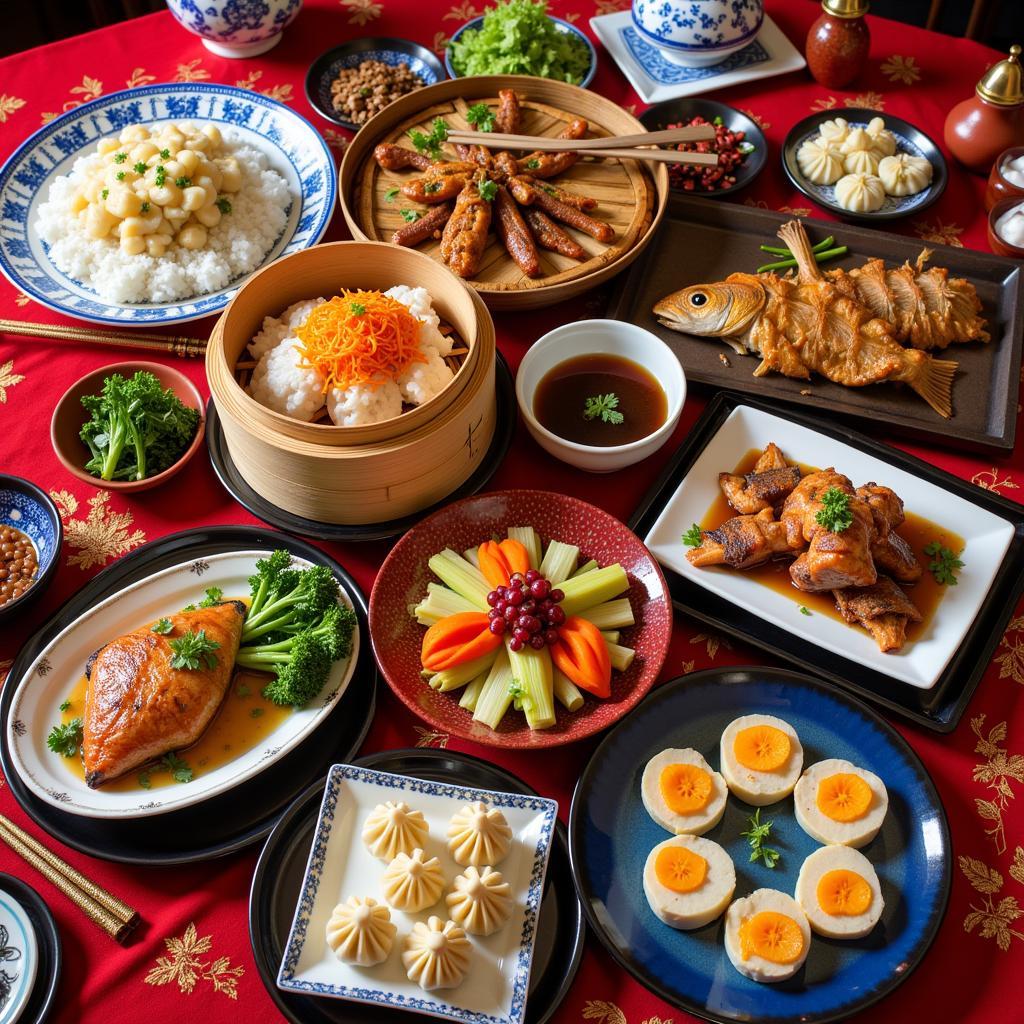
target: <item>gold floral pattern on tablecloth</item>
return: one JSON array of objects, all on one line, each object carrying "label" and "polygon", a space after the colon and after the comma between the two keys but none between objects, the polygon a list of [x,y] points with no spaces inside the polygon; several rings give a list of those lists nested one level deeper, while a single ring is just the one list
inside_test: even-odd
[{"label": "gold floral pattern on tablecloth", "polygon": [[631,0],[595,0],[595,15],[600,16],[614,13],[628,9],[631,5]]},{"label": "gold floral pattern on tablecloth", "polygon": [[914,230],[918,237],[927,242],[950,245],[956,247],[964,247],[960,237],[964,229],[953,223],[946,224],[937,218],[934,225],[929,221],[914,221],[913,226]]},{"label": "gold floral pattern on tablecloth", "polygon": [[[963,855],[958,857],[959,867],[974,890],[983,896],[980,907],[976,902],[970,904],[970,911],[964,919],[963,927],[965,932],[972,933],[976,929],[982,938],[995,939],[998,948],[1004,952],[1008,951],[1014,938],[1024,940],[1024,933],[1010,926],[1024,914],[1016,896],[1002,896],[996,901],[1004,885],[1004,879],[1000,872],[976,858]],[[1024,874],[1024,850],[1017,846],[1011,876],[1019,882]]]},{"label": "gold floral pattern on tablecloth", "polygon": [[437,31],[434,36],[432,45],[432,49],[435,54],[442,56],[450,43],[450,38],[442,31]]},{"label": "gold floral pattern on tablecloth", "polygon": [[689,642],[691,645],[704,644],[706,653],[710,660],[714,660],[720,648],[727,650],[731,650],[731,643],[726,639],[716,634],[711,633],[707,634],[703,633],[699,633],[690,638]]},{"label": "gold floral pattern on tablecloth", "polygon": [[236,80],[235,86],[239,88],[254,90],[256,85],[262,77],[263,72],[259,69],[253,69],[243,78]]},{"label": "gold floral pattern on tablecloth", "polygon": [[361,26],[380,17],[383,7],[382,3],[371,0],[340,0],[341,6],[350,11],[349,22]]},{"label": "gold floral pattern on tablecloth", "polygon": [[79,508],[79,500],[68,490],[51,490],[50,495],[57,507],[64,525],[65,541],[74,552],[67,557],[67,564],[85,570],[105,564],[109,559],[126,553],[146,541],[146,533],[140,529],[131,530],[135,518],[130,511],[116,512],[109,507],[110,491],[99,491],[88,500],[89,512],[85,518],[75,518]]},{"label": "gold floral pattern on tablecloth", "polygon": [[0,93],[0,124],[6,123],[9,117],[26,105],[26,100],[12,95]]},{"label": "gold floral pattern on tablecloth", "polygon": [[837,99],[833,96],[829,96],[825,98],[818,98],[811,103],[810,108],[812,112],[819,112],[834,109],[837,104]]},{"label": "gold floral pattern on tablecloth", "polygon": [[463,0],[463,2],[452,7],[447,13],[442,16],[442,20],[454,20],[460,22],[465,22],[473,19],[481,15],[483,11],[479,9],[469,0]]},{"label": "gold floral pattern on tablecloth", "polygon": [[885,105],[885,99],[881,93],[870,91],[851,97],[846,97],[843,102],[846,107],[859,108],[865,108],[880,111],[884,111]]},{"label": "gold floral pattern on tablecloth", "polygon": [[[783,205],[778,208],[778,212],[798,217],[808,217],[812,212],[811,208],[799,207],[794,207],[787,205]],[[744,199],[744,205],[767,210],[773,209],[763,200],[757,200],[750,198]]]},{"label": "gold floral pattern on tablecloth", "polygon": [[208,80],[211,76],[209,71],[202,67],[201,62],[201,58],[194,58],[193,60],[177,65],[176,71],[173,81],[177,83],[187,83]]},{"label": "gold floral pattern on tablecloth", "polygon": [[143,67],[135,67],[126,81],[126,86],[129,88],[141,87],[155,81],[157,76],[147,73]]},{"label": "gold floral pattern on tablecloth", "polygon": [[344,152],[348,147],[350,140],[345,136],[339,132],[333,129],[325,129],[320,132],[328,145],[340,152]]},{"label": "gold floral pattern on tablecloth", "polygon": [[[22,307],[26,306],[31,300],[29,296],[22,291],[19,291],[14,299],[17,306]],[[1024,373],[1023,369],[1021,373]]]},{"label": "gold floral pattern on tablecloth", "polygon": [[739,108],[741,112],[747,116],[760,128],[764,131],[770,130],[772,124],[765,119],[765,118],[748,108]]},{"label": "gold floral pattern on tablecloth", "polygon": [[230,958],[224,955],[207,961],[201,958],[212,949],[212,935],[199,937],[194,923],[190,922],[184,934],[179,937],[167,937],[163,939],[169,955],[157,957],[156,962],[143,979],[147,985],[162,986],[176,982],[182,994],[191,995],[200,980],[210,982],[214,991],[222,993],[232,1000],[236,1000],[238,979],[244,975],[244,965],[232,966]]},{"label": "gold floral pattern on tablecloth", "polygon": [[1001,495],[1001,488],[1012,489],[1019,489],[1019,485],[1013,481],[1009,475],[1005,475],[1000,479],[1000,472],[995,466],[987,470],[980,471],[972,476],[971,482],[980,487]]},{"label": "gold floral pattern on tablecloth", "polygon": [[7,389],[15,386],[25,380],[25,375],[14,373],[14,360],[11,359],[0,365],[0,404],[5,404],[7,401]]},{"label": "gold floral pattern on tablecloth", "polygon": [[984,828],[984,833],[992,839],[999,854],[1005,853],[1007,846],[1003,814],[1015,796],[1012,786],[1014,782],[1024,784],[1024,754],[1009,752],[1004,744],[1007,738],[1007,722],[1002,722],[983,733],[986,715],[983,713],[970,719],[971,730],[978,739],[974,751],[986,759],[975,765],[972,775],[974,781],[984,783],[992,793],[992,799],[975,798],[976,810],[980,817],[991,825]]},{"label": "gold floral pattern on tablecloth", "polygon": [[[63,104],[62,112],[67,112],[85,103],[98,98],[103,94],[103,82],[86,74],[79,85],[73,86],[69,90],[72,97]],[[58,116],[58,112],[43,112],[41,116],[41,124],[47,124]]]},{"label": "gold floral pattern on tablecloth", "polygon": [[414,726],[414,729],[417,734],[417,739],[414,746],[420,748],[432,748],[443,749],[447,747],[450,738],[449,734],[439,731],[435,731],[419,726]]},{"label": "gold floral pattern on tablecloth", "polygon": [[921,69],[913,56],[892,55],[880,65],[881,71],[890,81],[907,85],[913,85],[921,79],[922,74]]},{"label": "gold floral pattern on tablecloth", "polygon": [[582,1016],[584,1020],[595,1021],[599,1024],[627,1024],[626,1016],[616,1004],[606,1000],[587,1000],[584,1005]]},{"label": "gold floral pattern on tablecloth", "polygon": [[283,103],[291,102],[293,98],[293,85],[290,83],[283,83],[260,90],[262,94],[270,98]]},{"label": "gold floral pattern on tablecloth", "polygon": [[1010,621],[1005,631],[993,660],[995,664],[999,666],[999,679],[1010,678],[1024,686],[1024,616],[1017,616]]}]

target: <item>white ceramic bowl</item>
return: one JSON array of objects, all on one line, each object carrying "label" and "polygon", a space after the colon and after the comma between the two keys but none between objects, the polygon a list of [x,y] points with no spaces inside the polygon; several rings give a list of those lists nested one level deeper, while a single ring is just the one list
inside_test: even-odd
[{"label": "white ceramic bowl", "polygon": [[166,0],[169,10],[182,26],[200,37],[205,47],[218,56],[230,58],[245,58],[259,55],[272,49],[280,40],[285,27],[296,17],[302,5],[302,0],[262,0],[256,3],[233,0]]},{"label": "white ceramic bowl", "polygon": [[[520,411],[531,435],[542,448],[562,461],[590,472],[607,473],[641,461],[655,452],[666,442],[679,420],[686,397],[686,378],[680,363],[669,347],[650,331],[630,323],[614,320],[596,319],[575,322],[555,328],[533,344],[520,364],[516,381],[516,392]],[[586,445],[566,440],[541,425],[533,411],[534,396],[541,379],[555,366],[574,357],[595,353],[618,355],[642,365],[656,378],[664,390],[667,401],[667,416],[662,426],[648,436],[627,444],[603,447]]]},{"label": "white ceramic bowl", "polygon": [[667,60],[678,65],[693,67],[717,64],[754,41],[764,20],[763,0],[633,0],[631,7],[633,25],[644,40],[657,47]]}]

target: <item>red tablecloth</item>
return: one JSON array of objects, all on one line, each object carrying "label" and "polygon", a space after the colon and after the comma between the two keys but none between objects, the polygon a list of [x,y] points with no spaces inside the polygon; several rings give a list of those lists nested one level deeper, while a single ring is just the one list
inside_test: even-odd
[{"label": "red tablecloth", "polygon": [[[862,1017],[874,1021],[1000,1022],[1022,1019],[1019,975],[1024,949],[1024,811],[1024,662],[1024,615],[1017,614],[958,730],[945,738],[896,723],[931,771],[950,818],[956,859],[952,899],[939,937],[919,970],[885,1002]],[[0,868],[25,878],[41,892],[57,916],[66,955],[56,1018],[61,1024],[199,1020],[212,1024],[242,1019],[278,1020],[254,966],[247,933],[247,897],[257,850],[197,866],[168,869],[124,868],[56,847],[69,861],[140,908],[145,923],[126,949],[101,936],[53,887],[0,846]],[[308,63],[329,45],[366,34],[408,36],[441,51],[448,35],[480,10],[469,0],[453,7],[403,0],[310,0],[279,46],[261,59],[234,61],[214,57],[165,12],[11,57],[0,62],[0,160],[52,116],[102,94],[153,81],[209,80],[236,84],[275,96],[312,119],[339,156],[349,138],[313,115],[302,94]],[[65,517],[66,539],[58,578],[31,613],[3,626],[0,643],[0,677],[24,638],[101,567],[146,542],[192,525],[256,522],[220,488],[204,456],[195,459],[174,485],[126,499],[82,484],[63,470],[50,449],[47,426],[54,402],[84,372],[119,358],[114,350],[0,340],[0,469],[30,478],[52,493]],[[866,106],[905,117],[940,141],[945,112],[967,94],[996,54],[979,45],[872,17],[871,64],[857,92],[829,92],[800,72],[715,94],[753,114],[773,145],[769,167],[740,202],[807,215],[811,204],[787,185],[776,155],[789,125],[815,109]],[[674,447],[608,481],[569,469],[544,455],[521,428],[491,487],[533,486],[568,491],[626,518]],[[602,1024],[657,1024],[690,1019],[643,990],[590,938],[578,977],[555,1019],[561,1024],[586,1020]],[[922,239],[985,248],[983,182],[952,165],[950,185],[938,205],[895,228]],[[525,755],[496,753],[454,740],[448,745],[473,751],[508,767],[568,810],[572,786],[593,745]],[[663,678],[708,667],[756,662],[763,656],[679,617]],[[571,303],[530,314],[503,314],[497,321],[499,345],[514,367],[531,341],[561,322],[601,311],[605,295],[598,292]],[[1024,494],[1024,457],[967,456],[919,446],[914,453],[1012,499]],[[366,750],[449,743],[447,736],[430,732],[388,694],[382,694]],[[387,545],[323,545],[352,571],[367,593]],[[800,48],[818,5],[773,0],[768,12]],[[600,69],[592,88],[636,111],[642,106],[606,52],[598,46]],[[627,6],[623,0],[555,0],[552,11],[588,30],[589,18]],[[48,321],[60,319],[0,280],[0,317]],[[0,810],[38,835],[8,792],[0,789]],[[703,396],[690,399],[676,438],[681,438],[704,406]],[[200,361],[176,361],[208,394]],[[327,238],[346,237],[339,213]],[[198,335],[210,324],[188,325]]]}]

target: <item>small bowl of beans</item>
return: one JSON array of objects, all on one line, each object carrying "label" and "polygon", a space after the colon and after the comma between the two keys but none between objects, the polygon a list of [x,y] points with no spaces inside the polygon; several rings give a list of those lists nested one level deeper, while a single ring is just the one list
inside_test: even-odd
[{"label": "small bowl of beans", "polygon": [[46,493],[30,481],[12,475],[0,474],[0,621],[16,614],[43,592],[57,571],[63,534],[61,519],[55,505]]},{"label": "small bowl of beans", "polygon": [[307,74],[305,88],[307,99],[322,117],[355,132],[389,104],[408,93],[443,80],[445,72],[438,58],[429,50],[417,43],[397,38],[372,37],[352,40],[323,54],[314,61]]},{"label": "small bowl of beans", "polygon": [[716,133],[715,139],[704,142],[678,144],[677,149],[718,153],[718,165],[710,167],[684,164],[668,165],[670,187],[675,192],[711,197],[726,195],[750,184],[765,166],[767,155],[767,140],[758,125],[746,114],[723,103],[698,97],[664,101],[651,107],[641,115],[640,119],[646,128],[651,131],[689,126],[713,125]]}]

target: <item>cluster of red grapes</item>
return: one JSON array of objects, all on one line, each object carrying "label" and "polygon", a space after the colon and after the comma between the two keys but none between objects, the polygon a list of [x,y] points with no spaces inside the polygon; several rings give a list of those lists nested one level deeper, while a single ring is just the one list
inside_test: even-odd
[{"label": "cluster of red grapes", "polygon": [[513,572],[508,586],[499,586],[488,594],[487,601],[491,609],[489,613],[489,629],[493,634],[502,635],[508,630],[511,634],[508,646],[514,651],[519,651],[526,645],[538,650],[559,640],[557,628],[565,622],[565,613],[558,604],[564,597],[563,592],[555,587],[536,570],[530,569],[525,574]]}]

